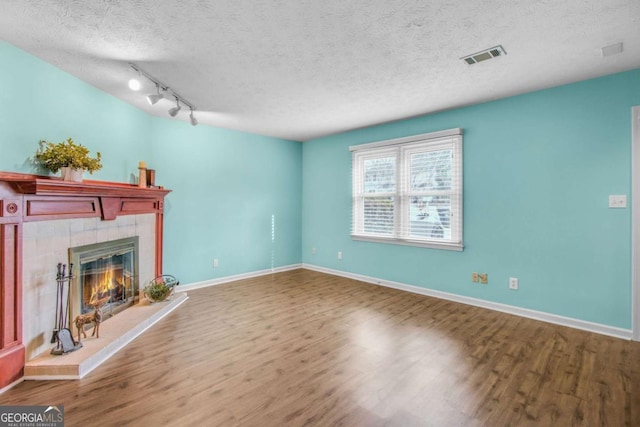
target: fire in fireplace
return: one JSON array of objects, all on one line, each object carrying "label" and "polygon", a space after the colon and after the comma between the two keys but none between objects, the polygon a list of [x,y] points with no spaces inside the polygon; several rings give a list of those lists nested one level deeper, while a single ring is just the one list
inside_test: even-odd
[{"label": "fire in fireplace", "polygon": [[69,249],[70,261],[74,264],[75,272],[71,287],[71,319],[74,319],[77,315],[92,312],[95,305],[101,305],[103,314],[107,318],[127,308],[136,301],[139,287],[138,278],[138,236],[101,243],[76,247]]}]

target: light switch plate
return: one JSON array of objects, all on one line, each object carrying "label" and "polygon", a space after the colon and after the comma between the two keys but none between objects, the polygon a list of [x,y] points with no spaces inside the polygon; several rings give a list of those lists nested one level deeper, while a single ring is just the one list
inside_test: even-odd
[{"label": "light switch plate", "polygon": [[609,195],[609,208],[626,208],[627,206],[627,196],[625,195]]}]

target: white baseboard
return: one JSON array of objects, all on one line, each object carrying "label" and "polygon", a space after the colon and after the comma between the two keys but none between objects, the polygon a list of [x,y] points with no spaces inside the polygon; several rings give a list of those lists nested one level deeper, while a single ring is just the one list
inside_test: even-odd
[{"label": "white baseboard", "polygon": [[218,285],[225,283],[262,276],[302,268],[302,264],[294,264],[285,266],[251,272],[218,278],[182,285],[176,286],[176,292],[183,292],[206,287]]},{"label": "white baseboard", "polygon": [[341,271],[309,264],[303,263],[302,268],[357,280],[364,282],[437,298],[493,310],[523,317],[569,327],[628,340],[632,339],[632,330],[614,327],[610,326],[538,311],[464,296],[454,294],[386,280],[358,274]]}]

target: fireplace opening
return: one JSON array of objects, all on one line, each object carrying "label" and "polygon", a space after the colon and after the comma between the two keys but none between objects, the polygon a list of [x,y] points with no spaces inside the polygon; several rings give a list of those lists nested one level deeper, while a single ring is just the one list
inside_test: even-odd
[{"label": "fireplace opening", "polygon": [[78,315],[93,312],[96,305],[102,306],[103,319],[107,319],[134,304],[137,299],[139,289],[138,276],[138,236],[129,238],[76,247],[69,249],[70,260],[74,265],[74,278],[71,285],[71,321]]}]

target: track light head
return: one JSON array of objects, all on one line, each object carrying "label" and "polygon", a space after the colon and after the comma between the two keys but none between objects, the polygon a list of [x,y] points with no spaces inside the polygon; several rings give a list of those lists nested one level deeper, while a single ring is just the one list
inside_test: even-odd
[{"label": "track light head", "polygon": [[168,112],[171,117],[175,117],[181,109],[180,102],[179,104],[179,100],[176,96],[176,107],[171,108]]},{"label": "track light head", "polygon": [[190,112],[190,122],[192,126],[196,126],[198,124],[198,120],[196,119],[194,115],[194,112],[193,107]]},{"label": "track light head", "polygon": [[156,84],[157,93],[148,95],[147,98],[148,102],[152,105],[156,104],[158,101],[164,98],[164,94],[162,93],[161,93],[159,84]]},{"label": "track light head", "polygon": [[148,102],[152,105],[156,104],[158,101],[164,98],[164,95],[162,94],[151,94],[147,96],[147,98]]}]

